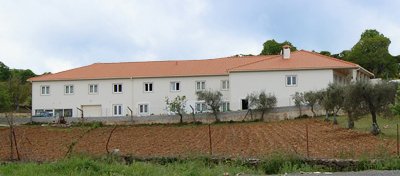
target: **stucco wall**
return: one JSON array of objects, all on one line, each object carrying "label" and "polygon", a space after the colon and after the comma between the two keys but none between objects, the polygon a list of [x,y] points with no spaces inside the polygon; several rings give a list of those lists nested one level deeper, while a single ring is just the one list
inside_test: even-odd
[{"label": "stucco wall", "polygon": [[[229,100],[229,92],[227,91],[221,90],[221,80],[227,80],[229,76],[204,76],[202,77],[185,77],[163,78],[124,79],[96,80],[64,81],[33,82],[32,87],[32,113],[35,114],[35,109],[73,109],[73,116],[76,117],[80,116],[80,112],[76,109],[82,107],[82,105],[101,105],[102,112],[102,116],[112,116],[112,106],[115,104],[122,104],[123,108],[122,115],[130,114],[128,107],[132,109],[134,115],[138,115],[138,104],[149,103],[149,114],[167,114],[166,108],[165,97],[172,99],[179,95],[185,95],[187,98],[187,111],[191,112],[190,105],[194,106],[196,101],[195,88],[196,81],[206,81],[206,89],[218,90],[222,92],[224,100]],[[170,91],[170,81],[180,81],[181,90],[174,92]],[[113,93],[112,88],[112,85],[116,83],[122,83],[123,87],[123,93]],[[98,94],[88,94],[89,84],[98,84]],[[144,82],[153,82],[153,92],[144,92]],[[50,85],[50,95],[41,95],[40,87],[46,85]],[[64,85],[74,85],[74,93],[70,95],[64,93]]]},{"label": "stucco wall", "polygon": [[[245,98],[249,93],[263,91],[273,94],[277,97],[277,107],[290,106],[294,105],[293,101],[291,97],[295,92],[301,92],[313,90],[319,90],[327,87],[329,83],[333,81],[333,70],[300,70],[298,71],[280,71],[258,72],[236,72],[230,73],[229,78],[231,83],[230,96],[231,100],[230,102],[232,110],[241,110],[241,100]],[[286,75],[297,75],[297,86],[286,86]]]}]

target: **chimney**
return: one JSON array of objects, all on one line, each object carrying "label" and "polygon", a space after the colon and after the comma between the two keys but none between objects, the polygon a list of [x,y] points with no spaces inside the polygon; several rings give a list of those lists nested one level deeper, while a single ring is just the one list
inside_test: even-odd
[{"label": "chimney", "polygon": [[284,45],[283,48],[283,59],[290,59],[290,53],[291,55],[290,46],[288,45]]}]

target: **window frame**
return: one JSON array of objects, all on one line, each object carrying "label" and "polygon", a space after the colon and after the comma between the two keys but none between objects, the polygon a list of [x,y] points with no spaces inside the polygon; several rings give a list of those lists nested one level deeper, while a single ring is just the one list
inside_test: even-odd
[{"label": "window frame", "polygon": [[[123,116],[123,105],[121,104],[113,104],[112,107],[112,115],[115,116]],[[117,113],[115,113],[116,111],[117,110]],[[117,106],[117,109],[114,109],[116,108]]]},{"label": "window frame", "polygon": [[[206,81],[204,80],[200,80],[202,81],[195,81],[195,90],[198,91],[205,91],[206,89]],[[200,87],[199,89],[198,87],[198,83]]]},{"label": "window frame", "polygon": [[[221,90],[226,91],[228,91],[230,89],[230,85],[228,84],[230,84],[229,80],[221,80]],[[224,88],[224,83],[225,81],[226,88]]]},{"label": "window frame", "polygon": [[[196,114],[201,113],[203,113],[208,112],[208,108],[206,103],[203,101],[197,101],[199,102],[195,102],[195,112]],[[198,104],[201,109],[199,111],[198,108]]]},{"label": "window frame", "polygon": [[[297,75],[286,75],[285,78],[285,83],[286,87],[296,87],[298,84],[298,80]],[[290,84],[288,84],[288,78],[290,78]],[[293,79],[294,81],[293,77],[294,79],[295,77],[295,84],[293,84]]]},{"label": "window frame", "polygon": [[[223,101],[221,102],[220,111],[223,112],[229,112],[230,110],[230,102],[228,101]],[[225,111],[224,109],[224,104],[226,109]]]},{"label": "window frame", "polygon": [[[177,92],[181,91],[182,87],[181,89],[181,85],[180,81],[171,81],[169,87],[170,85],[170,91],[173,92]],[[177,86],[175,85],[179,84],[178,88],[179,86],[179,90],[175,88],[177,88]],[[172,86],[173,85],[175,86]],[[174,88],[176,89],[173,89]]]},{"label": "window frame", "polygon": [[[98,86],[99,88],[98,84],[88,84],[88,94],[95,95],[93,94],[98,94],[99,91]],[[96,92],[91,92],[91,88],[93,85],[93,89],[94,91],[94,86],[96,86]]]},{"label": "window frame", "polygon": [[[143,85],[143,92],[148,93],[152,93],[154,90],[154,86],[153,82],[144,82]],[[149,85],[147,86],[151,85],[151,90],[146,90],[146,85]],[[150,87],[147,88],[150,89]]]},{"label": "window frame", "polygon": [[[123,84],[121,83],[113,83],[112,86],[112,90],[113,94],[122,94],[123,92]],[[117,86],[117,91],[115,91],[115,86]]]},{"label": "window frame", "polygon": [[[40,95],[45,96],[46,96],[50,95],[50,85],[41,85],[40,88]],[[44,94],[43,92],[43,88],[45,88],[44,90]],[[47,90],[46,88],[47,86]]]},{"label": "window frame", "polygon": [[[145,115],[149,115],[150,113],[150,107],[149,103],[141,103],[139,104],[138,105],[138,114],[142,116]],[[144,110],[147,110],[147,112],[144,112]],[[142,110],[141,107],[141,106],[143,106]],[[145,107],[146,105],[146,109]],[[142,111],[143,109],[143,113]]]},{"label": "window frame", "polygon": [[[64,85],[64,94],[67,95],[73,95],[74,93],[74,85],[72,84],[67,84],[69,85]],[[67,91],[68,89],[68,93]]]}]

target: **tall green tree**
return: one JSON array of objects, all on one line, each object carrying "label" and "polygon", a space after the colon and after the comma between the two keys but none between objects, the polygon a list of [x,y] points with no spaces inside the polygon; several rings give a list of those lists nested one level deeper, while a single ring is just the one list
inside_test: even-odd
[{"label": "tall green tree", "polygon": [[12,102],[11,104],[11,99],[7,83],[5,82],[0,82],[0,112],[8,112],[10,109]]},{"label": "tall green tree", "polygon": [[361,34],[361,38],[345,56],[344,55],[345,60],[350,61],[356,63],[370,71],[375,74],[375,76],[387,79],[388,78],[393,78],[398,77],[398,65],[396,59],[392,56],[390,54],[388,50],[389,46],[391,42],[389,38],[385,37],[384,35],[373,29],[369,29]]},{"label": "tall green tree", "polygon": [[4,64],[4,63],[0,61],[0,81],[7,81],[9,78],[11,74],[9,67]]},{"label": "tall green tree", "polygon": [[297,48],[294,46],[293,46],[291,42],[287,41],[285,41],[281,43],[276,42],[273,38],[272,40],[267,40],[263,45],[263,49],[260,54],[261,55],[276,55],[280,54],[281,51],[283,46],[286,45],[292,46],[291,47],[291,51],[297,51]]}]

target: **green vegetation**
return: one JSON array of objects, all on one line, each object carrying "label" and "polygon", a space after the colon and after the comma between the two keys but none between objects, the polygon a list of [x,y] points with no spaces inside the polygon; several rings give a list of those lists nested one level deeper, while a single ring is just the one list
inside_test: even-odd
[{"label": "green vegetation", "polygon": [[296,47],[292,45],[289,41],[285,41],[281,43],[276,42],[273,38],[272,40],[267,40],[263,45],[263,49],[260,54],[261,55],[276,55],[280,54],[281,51],[283,46],[286,45],[287,45],[291,46],[290,50],[292,51],[296,51],[297,49]]},{"label": "green vegetation", "polygon": [[261,114],[261,118],[262,122],[264,119],[264,115],[268,114],[272,109],[276,107],[277,101],[276,97],[272,94],[266,94],[265,91],[260,91],[262,92],[255,92],[251,94],[247,95],[246,99],[248,99],[249,103],[249,108],[254,109],[257,111],[259,111]]},{"label": "green vegetation", "polygon": [[[381,127],[381,137],[396,138],[397,128],[396,124],[400,124],[400,118],[398,117],[389,117],[387,118],[378,118],[377,120]],[[365,115],[367,116],[363,116],[354,122],[354,130],[363,131],[363,132],[367,132],[371,131],[371,119],[370,115]],[[347,123],[348,116],[339,116],[338,119],[339,126],[346,128],[348,124]]]},{"label": "green vegetation", "polygon": [[124,159],[115,155],[110,155],[100,158],[96,158],[85,156],[76,156],[55,162],[35,163],[31,162],[27,163],[5,163],[0,165],[0,175],[7,175],[26,176],[34,174],[37,175],[98,175],[223,175],[227,173],[232,176],[240,173],[245,174],[281,174],[288,173],[311,172],[319,171],[320,172],[352,171],[371,170],[391,170],[400,169],[400,158],[388,158],[381,160],[372,161],[364,160],[351,164],[339,165],[325,164],[311,160],[305,160],[295,156],[291,155],[277,153],[269,156],[269,157],[256,163],[242,160],[211,160],[205,157],[184,159],[168,158],[160,158],[147,161],[126,157]]}]

